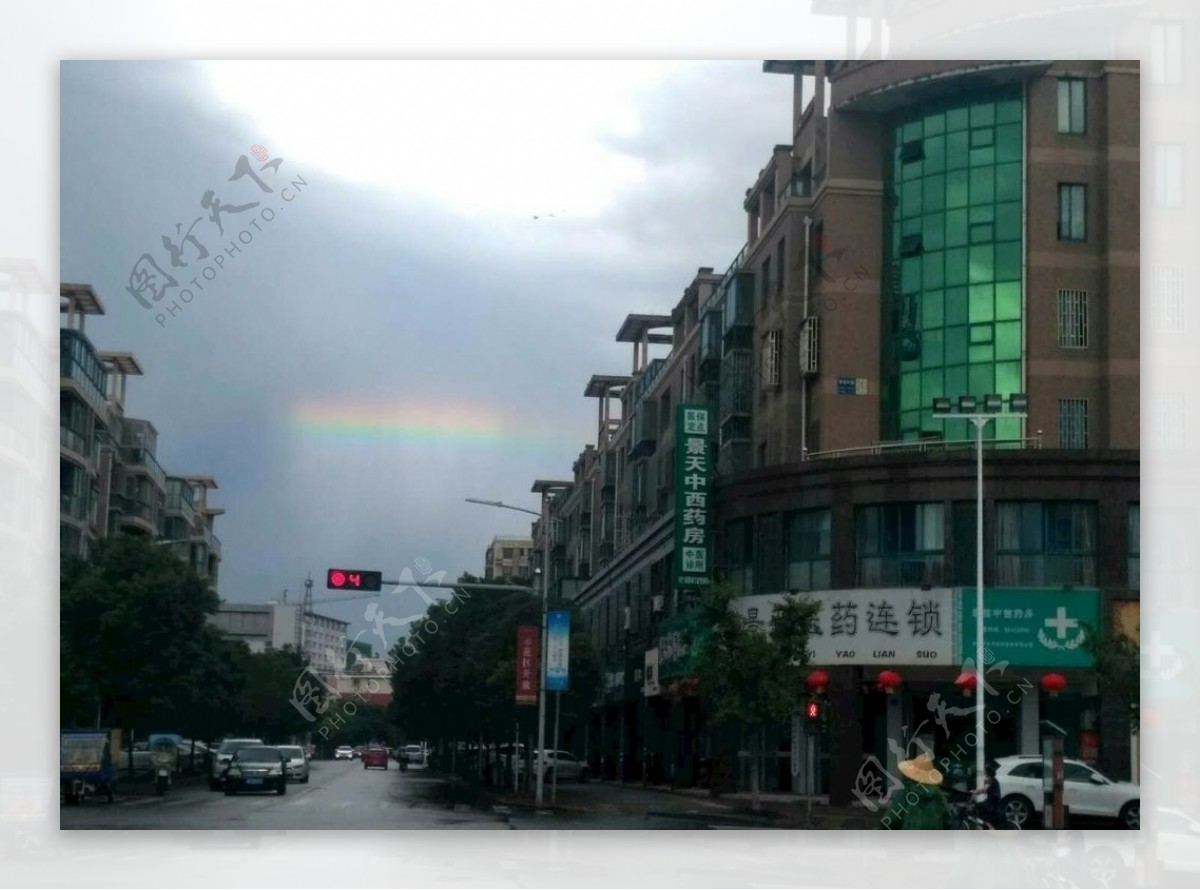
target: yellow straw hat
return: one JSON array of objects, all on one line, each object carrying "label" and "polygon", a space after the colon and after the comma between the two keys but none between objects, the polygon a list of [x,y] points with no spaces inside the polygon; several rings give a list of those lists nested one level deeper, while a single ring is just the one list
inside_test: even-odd
[{"label": "yellow straw hat", "polygon": [[943,776],[934,766],[932,761],[928,754],[921,754],[914,758],[900,762],[898,766],[899,771],[906,777],[920,784],[933,785],[940,785],[943,781]]}]

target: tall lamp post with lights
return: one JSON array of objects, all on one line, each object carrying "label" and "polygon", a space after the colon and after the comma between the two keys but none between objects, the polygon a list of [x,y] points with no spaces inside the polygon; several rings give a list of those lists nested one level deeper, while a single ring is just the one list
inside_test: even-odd
[{"label": "tall lamp post with lights", "polygon": [[984,606],[983,475],[983,431],[988,422],[998,417],[1026,418],[1028,404],[1026,394],[1009,395],[1007,411],[1004,404],[1005,398],[998,394],[985,394],[981,407],[975,396],[959,396],[956,406],[949,397],[934,398],[932,408],[934,416],[943,419],[961,419],[971,421],[976,431],[976,488],[977,500],[976,523],[976,642],[975,687],[980,698],[976,705],[976,759],[977,787],[982,787],[985,777],[985,756],[984,657],[985,649]]},{"label": "tall lamp post with lights", "polygon": [[[541,808],[544,798],[544,774],[543,763],[545,752],[547,633],[550,536],[550,525],[557,520],[549,515],[548,506],[545,513],[496,501],[466,498],[467,502],[528,513],[546,520],[547,526],[543,531],[542,564],[540,581],[542,609],[540,636],[540,666],[538,700],[538,738],[537,761],[535,770],[536,782],[536,805]],[[534,485],[534,491],[543,495],[543,505],[547,505],[549,493],[556,488],[564,487],[569,483],[552,483],[540,481]]]}]

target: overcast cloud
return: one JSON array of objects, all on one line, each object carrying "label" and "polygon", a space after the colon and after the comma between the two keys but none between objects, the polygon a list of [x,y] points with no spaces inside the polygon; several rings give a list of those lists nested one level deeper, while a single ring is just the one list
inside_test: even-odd
[{"label": "overcast cloud", "polygon": [[[152,420],[159,432],[159,459],[169,473],[209,473],[220,485],[212,500],[227,510],[216,526],[225,548],[219,592],[229,602],[267,601],[286,588],[298,598],[310,570],[322,599],[325,567],[338,564],[398,572],[422,557],[449,576],[482,570],[483,550],[495,533],[528,534],[527,516],[463,503],[470,496],[535,507],[534,478],[566,478],[582,445],[595,442],[595,403],[581,395],[591,373],[628,373],[631,347],[613,342],[621,320],[630,312],[669,312],[699,266],[726,267],[744,242],[743,195],[777,143],[790,141],[791,82],[762,72],[758,61],[707,63],[63,63],[61,82],[61,278],[95,285],[108,311],[86,328],[98,348],[135,352],[146,372],[128,385],[127,414]],[[180,291],[146,311],[125,290],[132,265],[146,252],[185,285],[220,253],[226,262],[175,316],[156,321]],[[199,217],[194,232],[211,255],[173,270],[160,239]],[[282,163],[259,173],[270,195],[245,177],[229,183],[236,160],[258,143]],[[251,210],[224,213],[222,236],[199,203],[209,188],[227,205],[261,202]],[[365,602],[323,607],[362,630]],[[420,600],[385,605],[389,614],[412,615]],[[224,251],[247,228],[254,239],[231,256]],[[306,181],[281,200],[280,185]]]}]

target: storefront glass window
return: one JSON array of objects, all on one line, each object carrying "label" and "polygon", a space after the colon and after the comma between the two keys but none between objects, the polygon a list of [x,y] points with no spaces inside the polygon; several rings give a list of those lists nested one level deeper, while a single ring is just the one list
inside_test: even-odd
[{"label": "storefront glass window", "polygon": [[1065,584],[1095,586],[1096,504],[1091,502],[996,502],[996,586],[1057,586]]},{"label": "storefront glass window", "polygon": [[787,539],[788,589],[801,591],[828,589],[830,585],[831,515],[827,508],[789,513],[787,517]]}]

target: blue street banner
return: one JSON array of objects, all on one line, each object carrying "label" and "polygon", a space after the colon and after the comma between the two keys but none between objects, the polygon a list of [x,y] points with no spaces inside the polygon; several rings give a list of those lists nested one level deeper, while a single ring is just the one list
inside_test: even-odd
[{"label": "blue street banner", "polygon": [[567,691],[569,687],[569,656],[570,612],[563,610],[558,610],[547,613],[547,647],[546,690],[551,691]]}]

